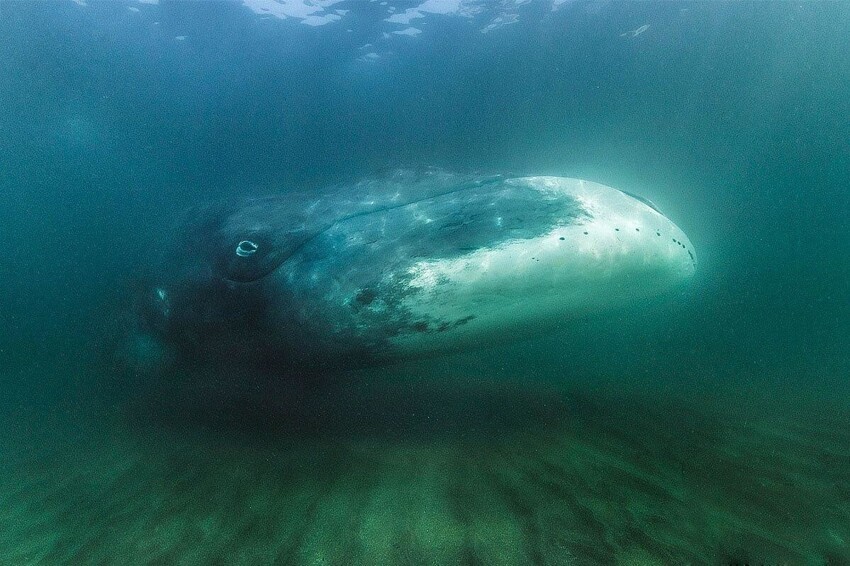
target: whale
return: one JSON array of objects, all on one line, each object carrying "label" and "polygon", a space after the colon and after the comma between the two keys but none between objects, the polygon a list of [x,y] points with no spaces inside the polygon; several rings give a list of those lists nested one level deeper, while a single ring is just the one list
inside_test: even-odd
[{"label": "whale", "polygon": [[462,175],[439,170],[401,170],[323,189],[227,200],[191,209],[173,233],[141,307],[135,330],[147,353],[158,348],[171,358],[191,364],[242,364],[276,372],[321,372],[362,368],[496,345],[566,328],[572,321],[670,293],[693,280],[697,265],[696,252],[686,234],[647,199],[589,180],[550,176]]}]

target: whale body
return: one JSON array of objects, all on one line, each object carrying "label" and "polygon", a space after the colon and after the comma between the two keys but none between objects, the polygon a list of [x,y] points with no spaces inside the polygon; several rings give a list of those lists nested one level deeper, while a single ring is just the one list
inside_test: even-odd
[{"label": "whale body", "polygon": [[366,367],[515,340],[560,328],[570,320],[662,294],[690,281],[696,269],[696,254],[686,234],[645,199],[591,181],[551,176],[522,177],[453,175],[436,169],[416,172],[402,171],[352,184],[315,191],[233,201],[194,210],[173,240],[140,318],[139,332],[186,361],[251,363],[270,370],[327,370]]}]

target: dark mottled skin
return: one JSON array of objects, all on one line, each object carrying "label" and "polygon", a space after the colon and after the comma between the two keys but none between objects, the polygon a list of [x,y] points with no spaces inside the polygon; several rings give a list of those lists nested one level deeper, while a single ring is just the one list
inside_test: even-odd
[{"label": "dark mottled skin", "polygon": [[[508,241],[533,238],[551,230],[555,225],[581,221],[585,211],[567,195],[544,195],[521,180],[498,177],[461,177],[430,170],[418,173],[404,172],[307,195],[288,195],[247,201],[206,210],[186,231],[181,241],[186,245],[165,264],[172,276],[165,279],[172,307],[168,336],[184,350],[202,358],[252,359],[287,367],[352,367],[392,360],[394,353],[388,340],[403,333],[447,332],[474,319],[473,311],[456,320],[415,317],[404,307],[403,300],[420,291],[411,284],[410,268],[418,261],[458,257],[478,249],[495,247]],[[239,242],[247,239],[259,244],[258,252],[244,259],[234,253]]]}]

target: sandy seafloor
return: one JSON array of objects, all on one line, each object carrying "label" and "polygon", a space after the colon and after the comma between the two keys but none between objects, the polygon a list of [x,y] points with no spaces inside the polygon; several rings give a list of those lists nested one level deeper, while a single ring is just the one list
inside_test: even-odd
[{"label": "sandy seafloor", "polygon": [[624,390],[611,381],[550,385],[513,379],[423,379],[415,374],[393,385],[358,374],[350,386],[304,394],[292,403],[216,395],[203,386],[153,391],[133,402],[89,404],[72,399],[39,407],[20,402],[5,413],[0,431],[0,564],[846,564],[850,557],[850,408],[835,391],[809,395],[741,384],[726,391],[711,386],[682,393],[670,388]]}]

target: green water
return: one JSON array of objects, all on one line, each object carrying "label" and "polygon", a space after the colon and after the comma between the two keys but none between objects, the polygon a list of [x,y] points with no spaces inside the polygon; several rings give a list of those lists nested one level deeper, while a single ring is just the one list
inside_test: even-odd
[{"label": "green water", "polygon": [[[0,564],[850,564],[850,9],[844,2],[465,2],[440,14],[412,2],[312,2],[312,21],[290,5],[231,2],[0,2],[0,489]],[[657,301],[573,322],[539,339],[451,357],[337,376],[329,383],[305,388],[225,371],[136,375],[114,363],[114,341],[128,325],[128,297],[148,279],[186,208],[232,196],[308,190],[392,168],[424,165],[463,172],[561,175],[590,179],[647,197],[689,235],[700,262],[693,285]]]}]

